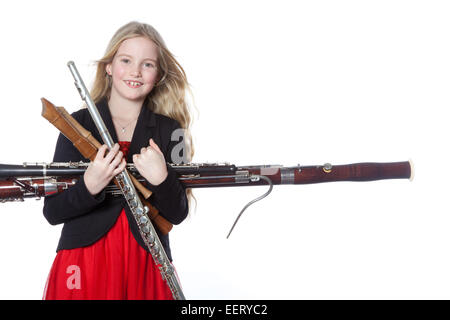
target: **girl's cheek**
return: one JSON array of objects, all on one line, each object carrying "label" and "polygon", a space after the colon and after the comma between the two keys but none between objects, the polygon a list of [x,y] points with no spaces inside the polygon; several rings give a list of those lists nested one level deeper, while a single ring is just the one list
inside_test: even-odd
[{"label": "girl's cheek", "polygon": [[121,78],[124,76],[125,72],[125,71],[123,67],[118,67],[120,68],[117,68],[115,73],[116,77]]},{"label": "girl's cheek", "polygon": [[115,75],[117,77],[122,77],[126,72],[126,68],[119,62],[117,62],[113,64],[113,75]]},{"label": "girl's cheek", "polygon": [[156,78],[156,75],[152,74],[149,74],[145,76],[146,82],[149,83],[154,83]]}]

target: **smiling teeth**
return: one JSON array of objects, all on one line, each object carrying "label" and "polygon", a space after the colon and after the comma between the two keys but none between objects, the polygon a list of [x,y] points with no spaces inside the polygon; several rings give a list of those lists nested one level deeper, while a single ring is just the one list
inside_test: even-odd
[{"label": "smiling teeth", "polygon": [[132,86],[139,86],[143,84],[139,82],[130,81],[127,81],[128,84]]}]

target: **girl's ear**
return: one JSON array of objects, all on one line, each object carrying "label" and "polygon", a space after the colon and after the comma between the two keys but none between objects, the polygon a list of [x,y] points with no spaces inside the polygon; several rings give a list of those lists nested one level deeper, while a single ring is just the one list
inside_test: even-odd
[{"label": "girl's ear", "polygon": [[107,74],[110,75],[111,75],[112,71],[111,73],[111,64],[109,64],[111,63],[107,64],[105,69]]}]

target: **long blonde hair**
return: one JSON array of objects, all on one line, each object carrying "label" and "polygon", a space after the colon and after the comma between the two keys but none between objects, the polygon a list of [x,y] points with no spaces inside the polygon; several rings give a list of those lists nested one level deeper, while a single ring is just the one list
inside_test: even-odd
[{"label": "long blonde hair", "polygon": [[[187,162],[191,162],[194,153],[194,149],[190,130],[192,122],[188,97],[192,97],[192,93],[184,70],[167,47],[164,41],[158,31],[150,25],[143,23],[132,21],[118,29],[111,39],[102,58],[97,61],[97,69],[91,93],[92,98],[96,104],[105,97],[110,98],[111,90],[110,78],[106,74],[106,66],[112,62],[114,57],[123,41],[136,37],[146,37],[155,43],[158,48],[158,74],[159,80],[147,97],[144,102],[144,106],[156,113],[167,116],[177,121],[184,130],[184,139]],[[186,190],[190,204],[193,197],[191,188]]]}]

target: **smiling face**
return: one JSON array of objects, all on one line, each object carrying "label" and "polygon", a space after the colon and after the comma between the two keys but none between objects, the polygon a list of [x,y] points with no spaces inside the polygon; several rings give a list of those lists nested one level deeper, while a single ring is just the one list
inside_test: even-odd
[{"label": "smiling face", "polygon": [[111,98],[118,98],[142,103],[146,97],[151,91],[158,80],[158,71],[157,67],[158,51],[157,45],[152,41],[144,37],[136,37],[123,41],[114,57],[112,62],[106,66],[106,71],[112,77]]}]

